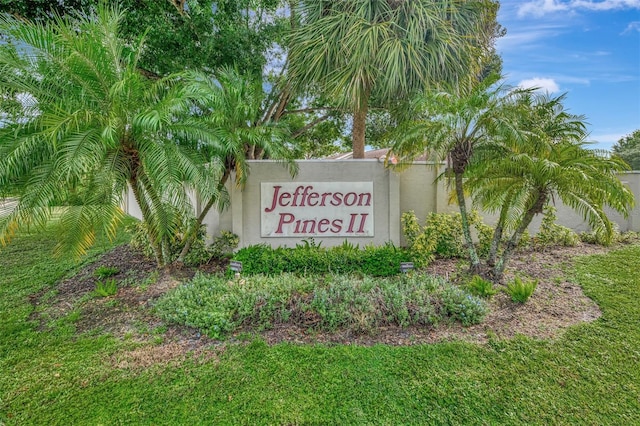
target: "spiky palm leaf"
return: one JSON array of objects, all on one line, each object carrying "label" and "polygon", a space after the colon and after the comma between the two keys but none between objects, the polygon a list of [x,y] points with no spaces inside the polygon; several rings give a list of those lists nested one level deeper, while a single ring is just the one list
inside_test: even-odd
[{"label": "spiky palm leaf", "polygon": [[152,82],[137,70],[138,56],[143,48],[143,40],[134,46],[128,46],[118,38],[118,28],[123,16],[120,10],[102,5],[93,16],[79,17],[73,21],[58,19],[49,24],[21,22],[4,16],[0,20],[0,31],[14,43],[0,47],[0,86],[27,95],[32,101],[23,118],[0,130],[0,186],[11,185],[18,188],[19,202],[16,208],[0,219],[0,240],[4,243],[18,227],[33,223],[42,225],[51,217],[53,206],[62,203],[71,189],[80,189],[83,200],[82,206],[65,207],[61,222],[66,232],[58,248],[70,248],[80,255],[94,242],[96,232],[103,231],[112,236],[123,215],[121,208],[124,193],[129,186],[139,204],[160,266],[167,261],[161,247],[191,212],[185,189],[193,187],[207,196],[217,197],[217,189],[214,178],[204,165],[205,159],[197,152],[177,143],[179,139],[194,138],[205,141],[210,136],[205,125],[196,121],[184,122],[177,119],[189,112],[200,94],[187,89],[176,75]]}]

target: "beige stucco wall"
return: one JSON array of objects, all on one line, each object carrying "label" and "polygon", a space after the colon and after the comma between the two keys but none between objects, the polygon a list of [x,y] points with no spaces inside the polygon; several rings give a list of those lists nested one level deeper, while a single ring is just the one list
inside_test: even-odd
[{"label": "beige stucco wall", "polygon": [[[400,244],[400,201],[399,174],[387,169],[377,160],[369,160],[355,161],[351,160],[339,161],[307,160],[299,162],[299,172],[293,180],[287,170],[281,163],[270,161],[249,161],[250,175],[243,191],[235,187],[231,188],[231,207],[221,215],[220,221],[227,223],[231,222],[232,226],[230,230],[240,236],[240,246],[244,246],[262,243],[274,246],[296,246],[303,238],[279,237],[261,237],[260,182],[373,182],[374,237],[351,237],[350,242],[363,246],[369,244],[379,245],[391,240],[395,244]],[[324,247],[339,245],[344,242],[345,236],[338,237],[313,237],[317,241],[321,241]]]},{"label": "beige stucco wall", "polygon": [[[281,163],[270,161],[251,161],[249,177],[243,192],[231,182],[228,186],[231,196],[231,206],[221,213],[214,209],[204,218],[209,238],[218,235],[221,230],[229,230],[240,236],[240,247],[261,243],[276,246],[294,246],[306,237],[261,237],[261,209],[260,200],[261,182],[373,182],[373,195],[374,237],[351,237],[350,242],[363,246],[367,244],[378,245],[390,241],[397,245],[404,243],[401,230],[400,217],[403,212],[413,210],[421,221],[431,212],[457,212],[457,206],[449,202],[450,189],[445,180],[436,183],[436,178],[442,169],[426,162],[417,163],[401,171],[388,169],[379,160],[299,160],[299,173],[292,179],[287,170]],[[589,227],[576,212],[556,200],[558,223],[578,231],[588,231]],[[628,218],[609,210],[609,218],[616,223],[621,231],[640,231],[640,204],[632,210]],[[640,202],[640,172],[629,172],[620,175],[621,181],[630,188]],[[140,210],[130,192],[123,206],[128,213],[135,217],[141,218]],[[343,244],[345,236],[332,237],[313,237],[325,247]],[[538,231],[541,217],[536,217],[529,230],[532,234]],[[488,224],[495,224],[495,215],[482,214]],[[200,213],[200,204],[194,199],[196,215]]]}]

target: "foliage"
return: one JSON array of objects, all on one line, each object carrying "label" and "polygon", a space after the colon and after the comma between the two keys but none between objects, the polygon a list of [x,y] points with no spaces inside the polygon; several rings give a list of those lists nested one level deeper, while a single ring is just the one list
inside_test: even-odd
[{"label": "foliage", "polygon": [[[333,331],[344,329],[356,332],[373,332],[381,326],[396,325],[404,327],[411,325],[432,325],[440,321],[444,315],[450,315],[468,325],[479,322],[486,311],[486,307],[482,302],[438,278],[419,274],[393,278],[375,279],[370,277],[356,278],[344,275],[316,276],[301,277],[286,274],[272,277],[256,275],[237,281],[228,281],[221,277],[198,275],[190,282],[166,295],[156,305],[157,312],[166,320],[197,328],[207,333],[210,337],[219,338],[241,327],[264,329],[280,323],[286,323],[318,330]],[[447,309],[443,312],[438,311],[440,304]]]},{"label": "foliage", "polygon": [[[279,2],[271,0],[237,0],[233,1],[193,0],[182,1],[118,0],[118,5],[127,12],[124,17],[122,36],[128,43],[135,45],[141,37],[145,36],[145,46],[140,59],[140,67],[161,76],[186,69],[211,69],[223,66],[233,66],[255,75],[260,75],[266,62],[267,51],[281,38],[288,25],[284,19],[275,15]],[[59,1],[37,0],[14,0],[0,3],[0,11],[13,14],[21,19],[31,19],[45,22],[54,20],[56,15],[67,15],[75,17],[79,14],[90,14],[105,0],[71,0]]]},{"label": "foliage", "polygon": [[[420,226],[414,211],[403,213],[401,219],[403,230],[413,261],[420,267],[427,266],[435,257],[448,258],[457,258],[465,256],[464,240],[461,217],[460,213],[429,213],[425,221],[424,227]],[[493,229],[482,222],[482,218],[475,210],[468,215],[470,224],[478,230],[478,252],[486,253],[493,234]]]},{"label": "foliage", "polygon": [[370,104],[388,106],[399,99],[443,81],[460,83],[468,81],[482,66],[481,62],[495,32],[495,12],[497,4],[493,2],[435,3],[421,0],[400,2],[356,0],[327,3],[323,0],[300,2],[301,25],[293,31],[289,41],[289,79],[298,89],[317,88],[326,97],[337,101],[339,105],[353,112],[352,141],[355,159],[364,157],[366,119]]},{"label": "foliage", "polygon": [[559,246],[570,247],[576,246],[580,241],[578,234],[569,228],[559,225],[555,223],[557,219],[555,207],[548,205],[544,209],[540,228],[534,239],[534,245],[537,247]]},{"label": "foliage", "polygon": [[514,123],[518,121],[511,112],[513,101],[524,94],[526,90],[513,90],[500,83],[500,75],[493,74],[476,83],[468,90],[458,85],[451,86],[446,89],[430,91],[416,97],[404,108],[397,113],[403,118],[400,125],[391,133],[394,141],[390,154],[399,158],[399,167],[404,167],[416,158],[427,154],[436,161],[446,160],[447,166],[438,179],[452,179],[461,220],[461,225],[466,252],[471,264],[471,269],[479,269],[480,259],[472,237],[464,178],[470,166],[476,164],[481,168],[484,163],[482,159],[486,152],[492,152],[500,138],[509,137],[518,132]]},{"label": "foliage", "polygon": [[97,234],[104,233],[112,237],[117,226],[123,219],[122,203],[125,192],[129,189],[139,205],[158,266],[165,265],[168,242],[184,219],[193,214],[186,192],[190,187],[204,198],[219,198],[219,189],[214,185],[219,170],[205,165],[206,159],[193,150],[176,142],[183,139],[199,140],[202,144],[213,139],[206,125],[196,120],[185,121],[181,119],[192,111],[194,101],[205,94],[185,87],[184,80],[173,75],[163,79],[149,79],[140,72],[138,59],[145,45],[124,43],[118,36],[125,14],[117,9],[101,4],[93,14],[35,24],[3,16],[0,20],[0,30],[8,41],[0,46],[0,88],[30,93],[30,100],[22,118],[0,129],[0,188],[7,184],[17,185],[20,202],[11,213],[0,220],[0,241],[5,244],[18,227],[34,225],[42,227],[53,214],[52,206],[68,199],[69,193],[80,189],[81,205],[65,207],[62,212],[59,252],[66,248],[80,256],[95,240]]},{"label": "foliage", "polygon": [[116,294],[118,290],[118,286],[116,280],[112,278],[103,281],[99,279],[96,283],[96,288],[95,286],[94,294],[100,297],[106,297],[111,296]]},{"label": "foliage", "polygon": [[[50,226],[44,232],[17,235],[13,244],[0,249],[0,421],[8,425],[63,424],[110,424],[115,419],[128,424],[367,424],[501,424],[520,425],[543,424],[607,424],[634,423],[640,411],[636,390],[640,381],[637,350],[640,346],[640,289],[637,270],[640,248],[637,244],[603,254],[578,258],[575,269],[567,270],[567,280],[582,287],[587,296],[596,301],[602,312],[602,319],[573,326],[552,340],[524,337],[491,339],[485,344],[448,341],[424,345],[412,344],[411,331],[388,344],[270,344],[251,335],[246,342],[209,346],[186,353],[171,341],[163,344],[122,339],[100,329],[80,334],[73,327],[56,322],[43,333],[32,317],[47,306],[45,301],[35,308],[30,296],[56,290],[59,280],[73,276],[82,268],[124,241],[128,234],[119,231],[117,242],[100,239],[80,262],[69,256],[52,261],[55,232]],[[153,360],[155,364],[135,364],[137,359]]]},{"label": "foliage", "polygon": [[493,287],[493,283],[491,281],[484,279],[478,275],[474,275],[467,283],[466,286],[472,294],[484,298],[490,298],[499,291]]},{"label": "foliage", "polygon": [[[511,255],[518,245],[523,234],[535,216],[542,213],[552,199],[558,199],[581,215],[593,229],[600,230],[609,242],[613,235],[613,227],[604,210],[605,204],[626,216],[633,203],[633,193],[622,184],[616,175],[625,168],[619,159],[609,157],[605,152],[589,149],[585,141],[586,133],[584,117],[570,114],[563,107],[564,95],[553,98],[546,95],[530,94],[516,99],[511,112],[520,117],[518,124],[523,132],[521,136],[498,139],[493,149],[485,151],[480,161],[471,164],[467,171],[466,186],[472,194],[475,203],[490,212],[500,213],[487,261],[491,279],[500,281]],[[549,219],[546,223],[551,230],[543,234],[543,238],[556,238],[548,233],[562,228],[553,228]],[[575,236],[570,233],[562,236],[567,243],[576,242]]]},{"label": "foliage", "polygon": [[516,276],[513,280],[508,283],[505,289],[505,291],[511,298],[514,302],[521,303],[525,303],[530,297],[534,292],[538,284],[538,280],[526,280],[519,278],[521,277]]},{"label": "foliage", "polygon": [[[206,226],[201,225],[195,239],[192,242],[189,250],[184,259],[184,264],[188,266],[198,266],[207,263],[213,258],[219,259],[228,255],[236,248],[239,242],[237,235],[227,231],[222,231],[220,236],[216,237],[210,246],[206,244]],[[126,227],[131,236],[129,245],[135,250],[140,252],[148,258],[152,258],[154,254],[153,248],[149,240],[145,222],[137,222]],[[183,250],[185,243],[183,236],[185,231],[189,226],[193,226],[193,219],[190,224],[182,226],[176,229],[176,233],[169,240],[167,258],[169,262],[175,261]]]},{"label": "foliage", "polygon": [[238,247],[239,243],[239,236],[229,231],[221,231],[219,236],[214,239],[210,247],[210,249],[214,258],[222,258],[232,254],[234,250]]},{"label": "foliage", "polygon": [[580,240],[584,243],[591,244],[595,244],[605,246],[611,245],[613,243],[621,243],[628,244],[633,243],[638,241],[639,235],[637,232],[629,231],[624,232],[620,232],[617,227],[614,227],[614,234],[612,239],[604,238],[601,232],[596,232],[592,231],[588,232],[583,232],[579,233]]},{"label": "foliage", "polygon": [[450,286],[445,288],[441,295],[444,311],[452,318],[460,321],[464,326],[468,326],[480,323],[489,311],[487,304],[482,300],[466,292],[461,288],[454,286]]},{"label": "foliage", "polygon": [[632,170],[640,170],[640,128],[630,134],[623,137],[613,145],[612,149],[613,153],[621,158],[629,165]]},{"label": "foliage", "polygon": [[115,275],[119,272],[119,268],[102,265],[101,265],[94,271],[94,275],[99,279],[103,279],[108,278]]},{"label": "foliage", "polygon": [[373,276],[389,276],[399,274],[400,263],[410,261],[409,253],[389,243],[382,246],[367,245],[363,249],[346,243],[340,246],[324,248],[308,242],[304,245],[299,245],[295,248],[280,247],[274,248],[261,244],[242,248],[235,254],[234,259],[243,262],[243,274],[251,275],[256,274],[274,275],[287,272],[304,274],[343,273],[360,273]]}]

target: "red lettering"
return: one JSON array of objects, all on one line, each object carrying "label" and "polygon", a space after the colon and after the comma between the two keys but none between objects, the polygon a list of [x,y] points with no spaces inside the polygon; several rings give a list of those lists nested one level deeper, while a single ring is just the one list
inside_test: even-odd
[{"label": "red lettering", "polygon": [[[309,194],[307,200],[307,205],[313,207],[317,206],[318,205],[317,198],[319,198],[320,194],[316,192],[313,192]],[[313,200],[317,200],[316,201],[312,203]]]},{"label": "red lettering", "polygon": [[357,215],[358,214],[350,214],[350,220],[348,228],[346,232],[349,233],[353,233],[353,229]]},{"label": "red lettering", "polygon": [[279,201],[279,205],[283,207],[290,205],[288,201],[285,205],[284,200],[287,199],[287,200],[291,198],[291,193],[285,192],[281,194],[280,193]]},{"label": "red lettering", "polygon": [[266,212],[268,213],[273,211],[275,209],[277,202],[279,190],[280,190],[281,186],[274,186],[274,193],[272,201],[271,206],[270,208],[266,208],[265,211]]},{"label": "red lettering", "polygon": [[332,227],[331,228],[331,232],[336,234],[341,232],[343,223],[342,219],[336,219],[331,222]]},{"label": "red lettering", "polygon": [[360,226],[357,232],[359,233],[363,233],[364,231],[365,222],[368,215],[363,213],[364,214],[360,214],[361,218],[360,222]]},{"label": "red lettering", "polygon": [[356,202],[358,198],[357,194],[353,192],[350,192],[345,195],[343,200],[345,205],[348,206],[353,206]]},{"label": "red lettering", "polygon": [[324,233],[328,232],[330,223],[330,220],[325,218],[319,221],[317,226],[318,232],[319,233]]},{"label": "red lettering", "polygon": [[326,206],[326,198],[332,195],[332,193],[330,192],[326,192],[322,194],[322,199],[320,205],[321,206]]},{"label": "red lettering", "polygon": [[339,206],[342,204],[343,200],[342,199],[343,195],[341,192],[337,192],[332,194],[333,196],[333,200],[329,203],[334,206]]},{"label": "red lettering", "polygon": [[282,229],[283,225],[293,223],[295,219],[295,215],[288,213],[280,213],[280,218],[277,230],[276,229],[276,234],[282,234]]},{"label": "red lettering", "polygon": [[[358,206],[370,206],[371,204],[372,194],[370,193],[360,193],[359,195],[359,199]],[[366,197],[366,202],[363,202],[364,197]]]},{"label": "red lettering", "polygon": [[293,195],[293,201],[292,206],[298,206],[298,198],[300,194],[300,190],[303,189],[303,186],[298,186],[295,191]]}]

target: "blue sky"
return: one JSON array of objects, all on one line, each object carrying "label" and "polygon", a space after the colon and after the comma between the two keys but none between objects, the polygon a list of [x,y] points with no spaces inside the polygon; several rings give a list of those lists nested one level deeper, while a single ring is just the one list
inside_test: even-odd
[{"label": "blue sky", "polygon": [[640,0],[502,0],[498,20],[507,31],[507,35],[497,41],[497,48],[503,59],[503,72],[508,83],[523,86],[538,86],[555,95],[567,92],[566,108],[573,114],[585,115],[591,133],[589,139],[597,142],[594,147],[608,149],[622,137],[640,128]]}]

